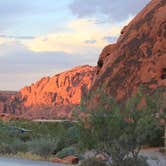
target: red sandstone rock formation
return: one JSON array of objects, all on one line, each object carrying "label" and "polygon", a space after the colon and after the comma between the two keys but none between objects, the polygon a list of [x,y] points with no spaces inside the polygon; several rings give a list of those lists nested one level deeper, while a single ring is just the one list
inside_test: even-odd
[{"label": "red sandstone rock formation", "polygon": [[21,100],[20,96],[18,92],[6,91],[0,91],[0,116],[5,117],[3,116],[8,116],[8,114],[20,114],[22,110]]},{"label": "red sandstone rock formation", "polygon": [[24,104],[26,107],[33,106],[43,105],[50,106],[64,105],[73,104],[79,104],[80,102],[81,97],[91,86],[92,80],[95,72],[94,67],[93,67],[86,65],[85,66],[81,66],[54,76],[52,77],[45,77],[30,86],[23,88],[20,92],[24,100]]},{"label": "red sandstone rock formation", "polygon": [[[73,105],[77,105],[80,103],[81,97],[82,96],[90,89],[91,85],[95,72],[95,67],[91,67],[91,66],[86,65],[84,66],[80,66],[73,69],[56,75],[52,77],[45,77],[30,86],[24,88],[20,91],[23,101],[23,105],[25,106],[26,110],[30,111],[30,115],[32,112],[37,115],[36,116],[41,118],[40,112],[41,113],[42,111],[42,115],[44,119],[44,114],[48,114],[43,110],[47,110],[47,112],[51,112],[53,110],[54,114],[59,114],[54,116],[62,116],[62,117],[69,113],[69,110],[71,110]],[[28,111],[27,114],[29,114]]]},{"label": "red sandstone rock formation", "polygon": [[35,83],[20,90],[20,92],[0,92],[0,113],[2,113],[2,117],[4,117],[4,114],[13,114],[23,118],[33,119],[36,118],[49,118],[47,119],[56,118],[60,118],[67,117],[71,116],[71,111],[75,105],[79,105],[82,96],[87,93],[91,86],[92,81],[94,77],[95,72],[95,68],[87,65],[83,65],[85,66],[80,66],[73,69],[56,75],[52,77],[45,77]]},{"label": "red sandstone rock formation", "polygon": [[121,31],[121,35],[118,40],[116,44],[110,45],[104,48],[102,52],[98,61],[97,72],[92,87],[92,91],[99,87],[104,86],[106,90],[110,95],[115,97],[120,100],[125,98],[129,96],[135,92],[141,84],[148,86],[149,89],[152,90],[158,87],[166,87],[166,0],[152,0],[131,22]]}]

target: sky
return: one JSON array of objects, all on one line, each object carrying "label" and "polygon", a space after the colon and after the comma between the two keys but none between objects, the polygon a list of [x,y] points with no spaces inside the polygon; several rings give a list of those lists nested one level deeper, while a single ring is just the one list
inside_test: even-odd
[{"label": "sky", "polygon": [[96,65],[100,53],[106,45],[116,42],[121,30],[150,0],[87,0],[62,0],[58,1],[54,0],[29,0],[25,1],[21,0],[0,0],[0,90],[20,90],[21,88],[30,84],[45,76],[51,76],[75,66],[84,65],[82,64]]}]

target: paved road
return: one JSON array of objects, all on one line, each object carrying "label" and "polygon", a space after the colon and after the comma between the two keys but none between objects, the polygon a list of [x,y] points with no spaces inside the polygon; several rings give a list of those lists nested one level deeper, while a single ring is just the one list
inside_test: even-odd
[{"label": "paved road", "polygon": [[12,158],[14,159],[4,157],[0,157],[0,166],[65,166],[61,164],[56,164],[47,162],[33,161],[20,159]]},{"label": "paved road", "polygon": [[145,156],[146,157],[147,157],[149,165],[152,166],[166,166],[166,156],[160,153],[158,148],[150,148],[152,149],[143,150],[141,151],[141,155]]}]

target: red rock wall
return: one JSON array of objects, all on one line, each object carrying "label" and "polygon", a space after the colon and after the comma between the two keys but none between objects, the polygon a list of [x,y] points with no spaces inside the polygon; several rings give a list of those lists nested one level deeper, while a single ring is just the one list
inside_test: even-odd
[{"label": "red rock wall", "polygon": [[152,90],[158,87],[166,87],[166,0],[152,0],[126,27],[121,31],[121,35],[118,40],[116,44],[105,47],[100,56],[98,61],[97,72],[92,87],[92,91],[99,87],[104,86],[106,91],[112,96],[116,97],[118,99],[123,99],[132,94],[137,90],[140,85],[145,85]]},{"label": "red rock wall", "polygon": [[58,105],[62,105],[79,104],[83,93],[86,93],[91,86],[92,81],[95,73],[95,68],[87,65],[83,66],[77,67],[73,69],[56,75],[52,77],[45,77],[30,86],[23,88],[20,92],[24,100],[24,104],[26,107],[35,106],[40,106],[42,105],[49,106],[53,107]]},{"label": "red rock wall", "polygon": [[19,93],[17,92],[4,91],[0,91],[0,114],[6,114],[10,113],[15,114],[20,114],[22,110],[21,99]]},{"label": "red rock wall", "polygon": [[29,86],[25,87],[18,92],[0,92],[0,113],[3,117],[5,113],[6,114],[13,114],[19,117],[27,119],[45,118],[48,119],[56,118],[71,117],[71,111],[74,107],[80,103],[81,97],[87,93],[90,88],[95,74],[96,68],[86,65],[80,66],[65,72],[56,75],[52,77],[45,77]]}]

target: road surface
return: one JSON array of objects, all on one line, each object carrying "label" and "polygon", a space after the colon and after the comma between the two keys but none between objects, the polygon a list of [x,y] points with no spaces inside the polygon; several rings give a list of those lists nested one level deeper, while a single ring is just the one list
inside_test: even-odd
[{"label": "road surface", "polygon": [[63,166],[65,165],[52,163],[47,162],[33,161],[29,160],[25,160],[21,159],[13,158],[0,157],[0,166]]},{"label": "road surface", "polygon": [[147,157],[149,165],[152,166],[166,166],[166,156],[164,154],[160,153],[158,148],[150,148],[152,149],[148,148],[150,149],[145,149],[141,151],[141,155],[145,156],[146,157]]}]

